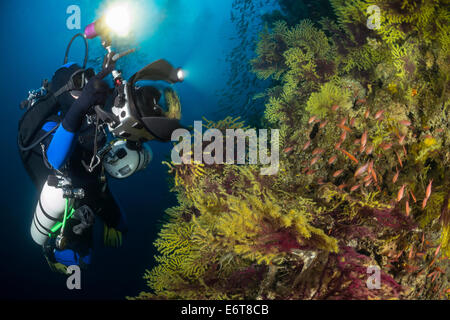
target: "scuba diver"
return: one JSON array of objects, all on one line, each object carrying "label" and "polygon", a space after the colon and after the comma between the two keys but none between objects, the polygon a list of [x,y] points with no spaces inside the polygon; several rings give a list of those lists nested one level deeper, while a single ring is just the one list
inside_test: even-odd
[{"label": "scuba diver", "polygon": [[[108,188],[106,173],[115,178],[123,179],[148,166],[152,156],[151,149],[143,143],[151,140],[170,141],[172,132],[180,127],[181,109],[175,92],[169,88],[164,89],[165,101],[177,101],[167,106],[167,112],[160,106],[161,92],[155,86],[141,86],[137,83],[142,80],[164,81],[170,84],[183,81],[181,69],[174,68],[166,60],[159,60],[147,66],[125,82],[120,71],[115,70],[116,60],[132,51],[121,54],[114,53],[108,44],[101,72],[96,75],[93,69],[86,69],[87,53],[82,67],[75,63],[67,63],[68,50],[76,35],[68,46],[64,63],[54,74],[50,82],[44,81],[41,89],[30,92],[28,98],[22,102],[21,108],[28,109],[19,122],[18,144],[20,155],[27,172],[37,189],[41,191],[31,225],[31,236],[36,243],[42,246],[45,258],[53,271],[66,273],[68,266],[77,265],[85,269],[91,262],[93,243],[93,227],[96,216],[104,222],[104,242],[106,246],[119,247],[122,242],[122,234],[127,232],[126,219]],[[110,88],[104,79],[109,74],[113,74],[114,88]]]}]

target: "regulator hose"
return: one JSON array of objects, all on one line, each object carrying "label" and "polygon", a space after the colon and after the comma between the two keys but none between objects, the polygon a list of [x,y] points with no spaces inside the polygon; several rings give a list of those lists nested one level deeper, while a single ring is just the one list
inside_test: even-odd
[{"label": "regulator hose", "polygon": [[85,45],[85,54],[83,66],[83,69],[85,69],[87,64],[88,56],[88,52],[89,48],[87,39],[85,35],[81,33],[79,33],[74,36],[73,36],[66,49],[64,60],[64,65],[68,63],[68,57],[71,46],[74,40],[78,37],[82,37],[84,41]]},{"label": "regulator hose", "polygon": [[53,133],[59,128],[60,124],[57,124],[56,126],[46,133],[36,141],[31,144],[32,145],[27,146],[23,146],[19,136],[18,134],[17,140],[18,146],[20,150],[20,151],[25,152],[29,151],[33,149],[48,137]]}]

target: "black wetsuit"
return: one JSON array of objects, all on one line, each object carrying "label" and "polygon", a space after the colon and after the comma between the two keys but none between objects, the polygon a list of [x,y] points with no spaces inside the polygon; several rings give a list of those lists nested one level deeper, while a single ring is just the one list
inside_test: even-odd
[{"label": "black wetsuit", "polygon": [[[66,161],[58,170],[71,179],[73,188],[82,188],[85,193],[85,198],[76,201],[74,209],[87,205],[95,215],[101,218],[108,227],[126,231],[121,222],[121,212],[107,185],[106,180],[101,163],[93,172],[89,172],[82,163],[89,165],[93,155],[96,126],[95,121],[89,121],[86,115],[82,117],[80,127],[77,129],[75,139],[72,144],[72,149]],[[20,150],[20,155],[26,169],[39,193],[50,175],[54,175],[55,171],[46,160],[46,152],[53,139],[55,132],[29,151]],[[58,124],[62,123],[75,100],[67,91],[57,99],[51,115],[41,120],[41,124],[31,141],[36,141]],[[76,221],[69,221],[65,233],[69,243],[69,248],[84,255],[92,246],[92,227],[80,236],[72,232],[72,226]],[[63,86],[69,75],[80,67],[74,66],[59,69],[52,80],[52,92]],[[97,144],[99,150],[106,144],[106,135],[100,129],[97,133]],[[38,102],[33,108],[39,108]]]}]

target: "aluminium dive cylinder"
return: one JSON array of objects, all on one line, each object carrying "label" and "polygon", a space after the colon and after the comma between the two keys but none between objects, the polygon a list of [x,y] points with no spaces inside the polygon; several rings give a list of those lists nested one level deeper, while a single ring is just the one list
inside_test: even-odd
[{"label": "aluminium dive cylinder", "polygon": [[[44,185],[38,201],[31,226],[31,235],[34,241],[39,245],[43,245],[49,236],[50,230],[55,224],[62,221],[64,215],[66,203],[66,198],[64,198],[64,193],[63,186],[70,186],[70,181],[66,178],[62,177],[58,177],[61,182],[57,187],[49,185],[50,176]],[[68,205],[71,206],[73,203],[73,199],[68,199],[69,201]]]}]

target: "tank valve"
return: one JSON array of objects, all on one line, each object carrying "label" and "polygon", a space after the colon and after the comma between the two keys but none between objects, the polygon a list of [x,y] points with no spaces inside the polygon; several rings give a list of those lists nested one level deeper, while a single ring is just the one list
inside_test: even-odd
[{"label": "tank valve", "polygon": [[56,239],[55,242],[56,248],[60,250],[64,250],[66,247],[66,238],[61,234],[59,234]]},{"label": "tank valve", "polygon": [[85,195],[84,189],[80,188],[69,188],[65,187],[67,188],[63,188],[63,197],[66,198],[78,199],[82,199],[86,196]]}]

